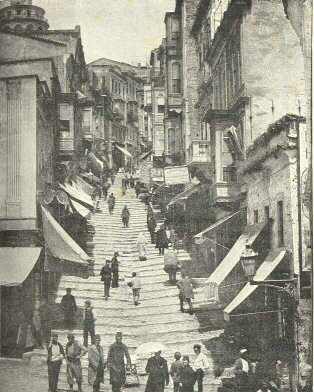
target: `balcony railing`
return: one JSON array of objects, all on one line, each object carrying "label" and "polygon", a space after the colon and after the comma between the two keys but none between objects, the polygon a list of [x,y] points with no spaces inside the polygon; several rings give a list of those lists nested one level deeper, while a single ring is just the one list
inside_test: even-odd
[{"label": "balcony railing", "polygon": [[59,141],[59,152],[74,152],[74,139],[72,138],[60,138]]},{"label": "balcony railing", "polygon": [[238,200],[240,192],[240,188],[239,184],[235,183],[220,182],[216,182],[213,187],[213,198],[214,204],[227,203],[234,202]]}]

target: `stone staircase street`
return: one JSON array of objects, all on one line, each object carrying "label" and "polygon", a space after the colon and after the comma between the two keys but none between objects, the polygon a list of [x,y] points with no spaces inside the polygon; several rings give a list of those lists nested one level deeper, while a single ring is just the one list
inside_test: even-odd
[{"label": "stone staircase street", "polygon": [[[121,197],[120,180],[119,175],[116,182],[110,191],[116,195],[116,206],[113,216],[109,215],[106,202],[101,201],[101,211],[94,213],[90,219],[90,223],[94,228],[95,232],[92,251],[95,262],[94,271],[94,276],[87,279],[66,276],[62,277],[57,295],[57,302],[61,301],[67,287],[71,287],[79,307],[83,308],[85,299],[91,299],[96,319],[96,333],[100,334],[104,351],[106,355],[110,344],[114,342],[116,332],[121,331],[124,336],[123,340],[133,357],[136,349],[143,343],[156,342],[162,343],[167,349],[162,354],[167,360],[170,367],[175,351],[180,351],[183,355],[187,353],[193,361],[193,345],[205,341],[218,335],[219,331],[200,333],[199,324],[196,317],[179,311],[178,291],[176,287],[167,285],[168,276],[163,270],[163,257],[158,255],[158,250],[149,241],[147,261],[139,261],[136,240],[140,232],[144,231],[149,239],[146,223],[146,206],[136,198],[133,190],[128,190],[126,195]],[[107,258],[111,258],[116,249],[120,254],[120,278],[125,277],[127,281],[133,272],[137,272],[142,282],[142,286],[140,303],[136,308],[131,297],[123,296],[120,288],[111,289],[111,296],[107,302],[103,298],[103,284],[100,280],[99,272]],[[212,366],[205,379],[204,391],[216,391],[217,387],[213,374],[214,366],[211,354],[203,345],[203,352],[206,353]],[[143,373],[149,354],[136,361],[139,370],[141,383],[140,387],[130,389],[136,391],[144,391],[146,377]],[[128,207],[131,214],[130,228],[122,228],[121,211],[125,203]],[[87,355],[82,359],[84,380],[83,391],[92,391],[87,382],[87,368],[88,364]],[[67,389],[65,364],[63,365],[60,376],[59,387],[62,391]],[[67,330],[57,330],[60,342],[65,345]],[[109,383],[109,373],[105,370],[105,383],[102,387],[105,392],[111,390]],[[181,261],[188,259],[189,255],[185,251],[179,250],[179,257]],[[76,329],[74,333],[79,341],[83,342],[81,329]]]}]

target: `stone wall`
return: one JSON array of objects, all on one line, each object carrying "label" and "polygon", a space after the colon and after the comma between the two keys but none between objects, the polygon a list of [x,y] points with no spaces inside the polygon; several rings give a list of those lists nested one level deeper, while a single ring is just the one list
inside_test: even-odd
[{"label": "stone wall", "polygon": [[272,122],[287,113],[297,114],[300,106],[302,115],[306,114],[304,72],[304,64],[298,37],[286,17],[281,0],[254,0],[250,11],[243,17],[241,50],[242,54],[242,79],[245,84],[247,94],[251,100],[248,110],[251,123],[246,124],[246,128],[251,131],[253,141]]},{"label": "stone wall", "polygon": [[198,112],[195,106],[198,100],[198,84],[199,86],[198,75],[199,65],[196,42],[192,36],[191,31],[194,23],[198,2],[191,0],[186,0],[182,2],[182,28],[181,26],[183,41],[183,98],[185,99],[184,118],[185,123],[183,128],[185,132],[185,143],[186,153],[187,153],[192,139],[199,136],[200,129],[200,125],[198,117]]}]

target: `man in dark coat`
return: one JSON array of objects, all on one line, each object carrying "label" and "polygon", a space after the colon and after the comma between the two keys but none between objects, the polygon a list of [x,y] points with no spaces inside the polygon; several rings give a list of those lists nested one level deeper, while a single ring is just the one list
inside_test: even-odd
[{"label": "man in dark coat", "polygon": [[155,218],[153,214],[148,214],[147,220],[147,224],[149,232],[150,232],[151,242],[152,244],[155,243],[155,230],[157,226],[157,223]]},{"label": "man in dark coat", "polygon": [[164,226],[162,225],[156,234],[156,248],[160,249],[159,250],[159,255],[164,255],[164,249],[167,248],[168,248],[168,239],[166,231]]},{"label": "man in dark coat", "polygon": [[112,392],[121,392],[121,387],[124,385],[126,378],[125,364],[124,361],[126,357],[128,367],[131,367],[131,360],[128,349],[126,345],[122,343],[122,333],[117,331],[116,336],[116,342],[111,345],[108,352],[107,361],[107,366],[109,370],[110,374],[110,383],[112,386]]},{"label": "man in dark coat", "polygon": [[121,215],[122,220],[123,224],[124,227],[126,228],[130,227],[129,226],[130,213],[128,208],[126,204],[123,208]]},{"label": "man in dark coat", "polygon": [[57,392],[57,388],[58,384],[60,370],[62,362],[65,356],[65,353],[62,345],[58,341],[58,334],[52,334],[52,339],[50,344],[48,347],[48,355],[47,360],[48,372],[49,392]]},{"label": "man in dark coat", "polygon": [[93,312],[93,309],[91,305],[91,301],[86,299],[83,317],[83,334],[84,346],[88,348],[88,335],[90,335],[91,339],[91,344],[94,344],[95,336],[95,320]]},{"label": "man in dark coat", "polygon": [[180,381],[181,387],[180,392],[194,392],[194,385],[196,381],[196,375],[194,371],[190,365],[189,358],[188,356],[184,356],[183,359],[183,367],[181,373],[181,383]]},{"label": "man in dark coat", "polygon": [[71,288],[67,288],[66,290],[66,294],[62,297],[61,304],[62,309],[64,314],[64,319],[65,327],[68,329],[73,329],[73,328],[75,324],[75,314],[77,310],[77,307],[76,302],[74,297],[71,293]]},{"label": "man in dark coat", "polygon": [[113,259],[112,257],[111,264],[112,280],[111,287],[114,288],[118,288],[119,286],[119,263],[118,258],[119,254],[118,252],[114,252]]},{"label": "man in dark coat", "polygon": [[104,288],[104,294],[105,300],[108,300],[108,297],[110,297],[110,290],[112,275],[111,263],[110,260],[106,260],[106,264],[102,267],[100,274],[102,282],[103,280]]},{"label": "man in dark coat", "polygon": [[147,374],[148,372],[148,377],[146,385],[145,392],[163,392],[167,384],[168,387],[169,381],[169,375],[167,361],[160,355],[162,351],[157,351],[153,357],[149,358],[145,370]]},{"label": "man in dark coat", "polygon": [[111,216],[114,210],[115,204],[115,197],[112,192],[107,200],[109,213]]}]

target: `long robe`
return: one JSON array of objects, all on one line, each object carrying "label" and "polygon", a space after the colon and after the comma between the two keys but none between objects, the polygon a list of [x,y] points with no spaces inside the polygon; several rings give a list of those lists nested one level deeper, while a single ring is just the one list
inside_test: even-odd
[{"label": "long robe", "polygon": [[169,383],[169,375],[167,362],[164,358],[160,357],[154,357],[149,358],[146,367],[146,373],[148,373],[148,377],[146,385],[145,392],[163,392],[166,384],[167,386]]},{"label": "long robe", "polygon": [[97,345],[93,345],[89,348],[88,355],[89,366],[88,369],[88,381],[90,385],[94,385],[95,381],[96,382],[104,383],[104,358],[103,349],[100,345],[99,349],[95,346]]},{"label": "long robe", "polygon": [[137,240],[137,245],[139,254],[139,258],[141,259],[145,259],[147,257],[146,250],[147,241],[145,235],[146,234],[140,233]]},{"label": "long robe", "polygon": [[110,384],[114,384],[120,387],[125,383],[126,376],[124,358],[126,357],[128,364],[131,364],[131,359],[126,345],[122,343],[118,343],[114,342],[110,347],[108,353],[107,362],[107,366],[109,370],[110,374]]}]

